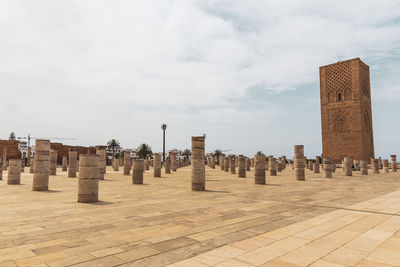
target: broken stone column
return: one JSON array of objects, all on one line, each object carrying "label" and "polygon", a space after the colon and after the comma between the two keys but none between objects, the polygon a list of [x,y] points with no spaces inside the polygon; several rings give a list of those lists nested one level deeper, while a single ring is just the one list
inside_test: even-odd
[{"label": "broken stone column", "polygon": [[34,162],[32,159],[30,166],[30,173],[33,174],[33,172],[34,166],[33,168],[34,164]]},{"label": "broken stone column", "polygon": [[205,148],[205,137],[203,136],[194,136],[191,138],[192,144],[192,191],[204,191],[205,189],[205,154],[204,156]]},{"label": "broken stone column", "polygon": [[126,175],[130,175],[131,163],[131,158],[130,160],[131,155],[129,151],[124,151],[124,163],[123,174]]},{"label": "broken stone column", "polygon": [[383,165],[381,157],[379,157],[378,160],[378,165],[379,169],[383,169]]},{"label": "broken stone column", "polygon": [[154,154],[154,161],[153,165],[154,171],[153,177],[161,177],[161,155],[159,154]]},{"label": "broken stone column", "polygon": [[166,174],[170,174],[171,172],[171,159],[168,157],[167,157],[164,163],[165,171]]},{"label": "broken stone column", "polygon": [[120,164],[119,163],[119,159],[118,159],[114,157],[113,160],[113,170],[115,171],[119,171]]},{"label": "broken stone column", "polygon": [[265,176],[266,169],[266,165],[265,156],[263,155],[254,155],[254,172],[255,184],[266,184],[266,174]]},{"label": "broken stone column", "polygon": [[50,167],[49,174],[52,175],[56,175],[57,171],[57,151],[52,149],[50,151]]},{"label": "broken stone column", "polygon": [[173,152],[171,152],[170,154],[169,152],[171,164],[171,170],[174,172],[176,172],[179,167],[179,164],[177,160],[177,153]]},{"label": "broken stone column", "polygon": [[313,170],[313,168],[314,164],[312,160],[310,160],[309,163],[309,168],[312,172]]},{"label": "broken stone column", "polygon": [[253,164],[255,164],[254,160],[254,156],[251,160],[251,167],[252,167],[256,166]]},{"label": "broken stone column", "polygon": [[389,161],[386,159],[384,159],[382,163],[383,165],[383,172],[385,173],[389,173]]},{"label": "broken stone column", "polygon": [[210,167],[213,169],[215,169],[215,159],[213,155],[210,160]]},{"label": "broken stone column", "polygon": [[149,157],[147,157],[144,163],[145,167],[145,170],[149,170],[150,168],[150,161],[151,161]]},{"label": "broken stone column", "polygon": [[244,157],[245,156],[240,155],[238,159],[238,177],[241,178],[245,178],[246,176],[246,161]]},{"label": "broken stone column", "polygon": [[99,164],[98,162],[99,168],[99,173],[98,171],[99,178],[100,180],[104,180],[104,178],[106,171],[106,146],[96,146],[96,154],[99,155]]},{"label": "broken stone column", "polygon": [[268,159],[268,163],[269,167],[268,168],[271,176],[277,176],[276,159],[274,157],[270,156]]},{"label": "broken stone column", "polygon": [[230,158],[230,170],[231,174],[235,174],[236,172],[235,173],[236,165],[236,159],[235,155],[231,155]]},{"label": "broken stone column", "polygon": [[246,171],[250,171],[251,161],[247,156],[246,159]]},{"label": "broken stone column", "polygon": [[68,157],[64,156],[62,158],[62,171],[67,171],[67,158]]},{"label": "broken stone column", "polygon": [[37,139],[35,142],[34,168],[32,190],[35,191],[47,191],[48,189],[49,178],[50,162],[50,140],[43,140]]},{"label": "broken stone column", "polygon": [[21,169],[21,173],[24,173],[25,169],[25,158],[22,158],[21,161],[21,167],[20,165]]},{"label": "broken stone column", "polygon": [[360,160],[360,165],[361,175],[368,175],[368,165],[367,160]]},{"label": "broken stone column", "polygon": [[228,172],[229,172],[230,157],[229,159],[228,155],[226,158],[225,156],[224,165],[225,170],[223,171]]},{"label": "broken stone column", "polygon": [[8,173],[7,184],[9,185],[13,185],[20,184],[21,172],[21,159],[9,159]]},{"label": "broken stone column", "polygon": [[391,162],[392,172],[397,172],[397,166],[396,155],[391,155]]},{"label": "broken stone column", "polygon": [[226,155],[222,154],[220,156],[220,168],[223,172],[225,168],[225,166],[224,168],[225,160],[225,156]]},{"label": "broken stone column", "polygon": [[100,168],[99,166],[100,156],[96,154],[81,154],[79,162],[80,166],[78,190],[78,202],[85,203],[98,202],[98,188],[99,178],[98,180]]},{"label": "broken stone column", "polygon": [[300,181],[304,181],[305,179],[305,167],[304,146],[302,145],[295,145],[294,148],[294,164],[296,179]]},{"label": "broken stone column", "polygon": [[345,172],[345,176],[352,176],[352,170],[353,158],[351,157],[345,157],[343,161],[344,165]]},{"label": "broken stone column", "polygon": [[314,173],[320,173],[320,166],[319,161],[316,161],[313,165],[313,169]]},{"label": "broken stone column", "polygon": [[77,155],[78,157],[77,151],[74,150],[76,149],[71,148],[69,152],[68,163],[68,177],[70,178],[74,178],[76,177],[77,169]]},{"label": "broken stone column", "polygon": [[7,155],[7,147],[3,147],[3,151],[2,158],[3,166],[4,170],[7,170],[7,157],[6,159]]},{"label": "broken stone column", "polygon": [[373,173],[375,174],[379,174],[379,161],[378,159],[374,159],[371,161]]},{"label": "broken stone column", "polygon": [[324,158],[323,161],[323,166],[324,174],[325,178],[332,178],[332,161],[328,158]]},{"label": "broken stone column", "polygon": [[3,180],[3,163],[1,157],[0,160],[0,180]]},{"label": "broken stone column", "polygon": [[132,172],[132,183],[135,184],[143,184],[143,173],[145,168],[144,167],[144,162],[142,159],[138,159],[133,161]]}]

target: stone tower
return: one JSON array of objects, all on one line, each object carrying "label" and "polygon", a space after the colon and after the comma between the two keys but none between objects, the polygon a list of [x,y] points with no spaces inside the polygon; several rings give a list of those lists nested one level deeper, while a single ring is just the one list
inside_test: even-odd
[{"label": "stone tower", "polygon": [[348,60],[320,67],[320,89],[323,157],[330,158],[336,162],[340,162],[345,157],[352,157],[358,160],[368,160],[374,157],[374,147],[372,125],[371,98],[370,87],[369,66],[362,62],[358,57],[354,59]]}]

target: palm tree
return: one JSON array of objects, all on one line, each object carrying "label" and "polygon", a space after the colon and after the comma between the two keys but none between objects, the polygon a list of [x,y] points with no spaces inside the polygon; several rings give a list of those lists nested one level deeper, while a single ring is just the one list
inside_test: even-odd
[{"label": "palm tree", "polygon": [[189,149],[185,149],[181,154],[185,159],[189,159],[189,158],[191,154],[191,150]]},{"label": "palm tree", "polygon": [[216,157],[217,161],[218,166],[219,164],[219,160],[222,153],[223,152],[219,149],[218,149],[214,151],[213,156]]},{"label": "palm tree", "polygon": [[11,132],[9,136],[9,140],[16,140],[15,132]]},{"label": "palm tree", "polygon": [[163,131],[163,161],[165,161],[165,133],[167,126],[167,124],[163,124],[162,123],[161,128]]},{"label": "palm tree", "polygon": [[264,155],[265,157],[265,154],[261,151],[257,151],[256,155]]},{"label": "palm tree", "polygon": [[115,151],[116,151],[121,148],[119,141],[116,140],[116,139],[112,139],[108,141],[107,145],[107,149],[112,151],[112,157],[114,158]]},{"label": "palm tree", "polygon": [[136,154],[139,158],[146,159],[147,156],[151,156],[153,154],[152,151],[151,147],[147,144],[143,143],[137,149]]}]

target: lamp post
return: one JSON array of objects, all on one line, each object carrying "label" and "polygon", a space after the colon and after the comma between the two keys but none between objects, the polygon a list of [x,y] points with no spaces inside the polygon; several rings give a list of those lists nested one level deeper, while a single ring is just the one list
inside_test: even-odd
[{"label": "lamp post", "polygon": [[163,131],[163,163],[165,160],[165,133],[167,126],[167,124],[163,124],[162,123],[161,128]]}]

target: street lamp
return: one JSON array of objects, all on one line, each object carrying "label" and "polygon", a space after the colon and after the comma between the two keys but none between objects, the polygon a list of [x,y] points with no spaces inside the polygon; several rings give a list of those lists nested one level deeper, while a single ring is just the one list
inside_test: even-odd
[{"label": "street lamp", "polygon": [[163,124],[162,123],[161,128],[163,131],[163,163],[165,160],[165,133],[167,126],[167,124]]}]

